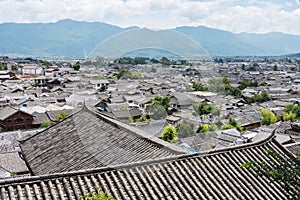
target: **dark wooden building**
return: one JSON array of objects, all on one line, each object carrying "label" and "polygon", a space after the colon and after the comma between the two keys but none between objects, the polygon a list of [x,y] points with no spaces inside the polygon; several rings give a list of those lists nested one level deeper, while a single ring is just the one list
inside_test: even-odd
[{"label": "dark wooden building", "polygon": [[33,116],[25,112],[21,111],[18,109],[8,106],[1,110],[0,111],[0,125],[3,131],[11,131],[21,129],[27,129],[32,128],[33,120]]}]

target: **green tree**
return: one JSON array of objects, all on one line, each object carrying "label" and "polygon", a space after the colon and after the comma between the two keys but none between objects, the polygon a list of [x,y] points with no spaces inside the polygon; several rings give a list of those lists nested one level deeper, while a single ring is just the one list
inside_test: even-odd
[{"label": "green tree", "polygon": [[139,72],[131,72],[130,75],[130,79],[141,79],[143,77],[141,73]]},{"label": "green tree", "polygon": [[217,125],[213,124],[209,126],[209,131],[212,132],[216,132],[218,129]]},{"label": "green tree", "polygon": [[115,59],[115,63],[124,64],[133,64],[133,58],[127,57],[123,57],[121,58],[120,58],[116,60]]},{"label": "green tree", "polygon": [[203,84],[204,83],[198,82],[193,82],[193,84],[192,88],[196,91],[208,91],[208,87]]},{"label": "green tree", "polygon": [[4,65],[1,61],[0,64],[0,71],[6,70]]},{"label": "green tree", "polygon": [[291,112],[295,114],[298,119],[300,116],[300,103],[298,104],[289,103],[285,105],[284,111],[285,113],[289,113]]},{"label": "green tree", "polygon": [[171,64],[170,60],[166,57],[162,57],[160,61],[162,65],[167,65],[167,66]]},{"label": "green tree", "polygon": [[152,58],[151,57],[150,62],[154,64],[158,64],[160,61],[154,58]]},{"label": "green tree", "polygon": [[152,105],[148,105],[146,108],[147,113],[155,120],[158,120],[166,118],[167,114],[166,108],[159,104],[151,104]]},{"label": "green tree", "polygon": [[233,118],[229,118],[229,122],[228,123],[233,126],[237,128],[238,131],[242,132],[244,130],[240,123],[236,120]]},{"label": "green tree", "polygon": [[249,67],[245,70],[248,71],[257,71],[257,69],[259,66],[259,64],[257,63],[253,63],[252,66]]},{"label": "green tree", "polygon": [[102,80],[106,79],[106,77],[102,75],[101,75],[97,77],[97,79]]},{"label": "green tree", "polygon": [[73,66],[73,69],[77,71],[79,71],[80,67],[80,62],[76,62]]},{"label": "green tree", "polygon": [[126,74],[128,74],[130,70],[127,68],[122,68],[117,75],[117,78],[120,79]]},{"label": "green tree", "polygon": [[48,120],[43,120],[40,126],[40,128],[46,128],[55,124],[55,123]]},{"label": "green tree", "polygon": [[235,119],[230,117],[227,124],[224,125],[220,128],[223,130],[234,128],[235,128],[240,132],[242,132],[244,129],[239,122]]},{"label": "green tree", "polygon": [[245,80],[241,80],[240,83],[239,89],[242,90],[249,87],[258,87],[259,85],[257,81],[249,82],[251,81]]},{"label": "green tree", "polygon": [[188,137],[194,134],[194,125],[193,123],[189,121],[183,120],[176,128],[177,132],[179,137],[182,138]]},{"label": "green tree", "polygon": [[244,70],[245,70],[245,64],[242,64],[241,69]]},{"label": "green tree", "polygon": [[127,121],[129,123],[134,123],[135,121],[133,116],[130,116]]},{"label": "green tree", "polygon": [[297,119],[297,117],[295,113],[291,112],[285,112],[283,116],[283,121],[290,121],[295,122]]},{"label": "green tree", "polygon": [[263,82],[258,85],[264,87],[269,86],[268,83],[264,82]]},{"label": "green tree", "polygon": [[273,150],[266,150],[266,154],[269,158],[269,165],[263,162],[255,161],[250,161],[244,164],[240,167],[250,170],[254,172],[258,175],[262,177],[266,177],[272,181],[277,182],[286,192],[288,196],[288,199],[299,200],[300,194],[300,182],[299,178],[300,174],[300,159],[296,157],[289,157],[285,158],[283,157]]},{"label": "green tree", "polygon": [[174,127],[170,125],[166,126],[161,134],[162,138],[162,140],[164,140],[171,143],[174,142],[176,142],[178,139],[177,134],[178,136],[178,134],[175,127]]},{"label": "green tree", "polygon": [[103,92],[107,90],[108,87],[104,84],[102,84],[100,88],[98,90],[99,92]]},{"label": "green tree", "polygon": [[115,198],[110,195],[109,194],[107,191],[104,192],[100,190],[101,189],[97,187],[96,186],[95,191],[90,192],[85,195],[81,197],[80,196],[80,200],[115,200]]},{"label": "green tree", "polygon": [[135,121],[138,122],[147,122],[151,121],[151,117],[150,119],[148,119],[146,114],[143,115]]},{"label": "green tree", "polygon": [[262,103],[270,100],[271,99],[267,92],[265,91],[264,91],[260,93],[255,93],[252,97],[251,96],[249,100],[248,98],[249,103],[257,102],[258,103]]},{"label": "green tree", "polygon": [[225,124],[223,125],[222,125],[221,129],[224,130],[235,128],[235,127],[229,124]]},{"label": "green tree", "polygon": [[219,115],[220,113],[220,108],[214,105],[215,104],[210,104],[205,101],[201,102],[198,102],[200,103],[193,105],[193,107],[195,111],[199,116],[211,114],[214,115]]},{"label": "green tree", "polygon": [[221,109],[217,106],[213,105],[211,109],[211,114],[214,116],[219,116],[221,113]]},{"label": "green tree", "polygon": [[70,115],[64,112],[61,112],[61,113],[55,116],[55,119],[58,121],[60,121],[68,117]]},{"label": "green tree", "polygon": [[271,99],[267,92],[266,91],[262,91],[260,95],[261,95],[261,101],[264,102],[271,100]]},{"label": "green tree", "polygon": [[168,111],[169,104],[171,100],[169,96],[164,96],[156,95],[153,100],[152,99],[151,105],[160,105],[165,108],[166,111]]},{"label": "green tree", "polygon": [[209,132],[209,125],[207,124],[199,124],[198,128],[196,132],[199,133],[204,133]]},{"label": "green tree", "polygon": [[299,69],[296,67],[291,67],[290,69],[295,72]]},{"label": "green tree", "polygon": [[230,95],[240,98],[241,96],[241,91],[238,87],[234,87],[231,85],[231,81],[230,79],[226,77],[221,77],[223,78],[214,78],[209,80],[208,83],[208,90],[212,92],[221,94]]},{"label": "green tree", "polygon": [[52,63],[48,61],[41,60],[39,61],[43,64],[41,65],[48,66],[53,66],[53,64]]},{"label": "green tree", "polygon": [[11,67],[12,72],[13,71],[17,71],[18,69],[16,65],[12,64]]},{"label": "green tree", "polygon": [[278,71],[278,66],[275,64],[273,67],[273,71]]},{"label": "green tree", "polygon": [[17,175],[17,173],[15,172],[11,172],[10,175],[12,177],[16,177]]},{"label": "green tree", "polygon": [[289,104],[285,104],[284,108],[284,112],[288,112],[286,113],[290,112],[293,112],[294,110],[295,104],[291,103],[287,103]]},{"label": "green tree", "polygon": [[261,119],[261,124],[264,125],[268,125],[276,123],[279,119],[273,112],[268,109],[266,109],[260,108],[259,111],[260,111]]},{"label": "green tree", "polygon": [[141,57],[136,57],[133,59],[133,63],[134,65],[141,64],[146,64],[146,61],[150,59],[149,58]]}]

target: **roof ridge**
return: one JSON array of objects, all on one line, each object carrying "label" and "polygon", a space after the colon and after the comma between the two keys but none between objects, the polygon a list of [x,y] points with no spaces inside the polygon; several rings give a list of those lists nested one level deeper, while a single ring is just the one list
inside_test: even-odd
[{"label": "roof ridge", "polygon": [[[22,143],[23,143],[28,140],[31,139],[36,136],[44,132],[49,129],[58,125],[68,119],[72,117],[80,112],[84,110],[84,108],[82,108],[77,111],[73,113],[67,117],[62,120],[57,122],[53,125],[48,127],[41,131],[36,134],[33,135],[29,137],[24,139],[20,139],[19,142]],[[50,120],[50,117],[46,111],[45,113],[48,117]]]},{"label": "roof ridge", "polygon": [[[177,160],[180,159],[198,157],[215,155],[216,154],[225,153],[229,151],[247,149],[263,145],[269,142],[274,142],[278,144],[275,139],[275,128],[271,134],[267,137],[254,143],[250,143],[237,146],[211,150],[207,151],[200,152],[192,154],[187,154],[171,156],[162,158],[140,161],[112,166],[107,166],[105,167],[82,170],[67,172],[48,174],[38,176],[22,177],[16,177],[9,179],[0,180],[0,185],[16,184],[29,181],[32,182],[36,181],[47,180],[57,178],[62,178],[66,177],[75,176],[87,175],[95,173],[101,173],[113,170],[126,169],[131,168],[135,166],[143,166],[149,164],[154,164]],[[290,152],[284,148],[283,148],[286,152]]]},{"label": "roof ridge", "polygon": [[168,151],[170,151],[176,154],[181,153],[186,153],[184,154],[190,153],[183,149],[174,145],[159,139],[155,137],[149,135],[142,130],[136,128],[118,120],[108,116],[97,113],[87,108],[87,110],[95,115],[99,118],[99,117],[103,120],[119,128],[124,129],[134,135],[138,137],[142,138],[146,140],[149,140],[157,145],[161,147],[164,147],[168,149]]},{"label": "roof ridge", "polygon": [[18,112],[24,112],[25,114],[32,115],[24,111],[20,110],[20,108],[16,108],[10,105],[8,105],[6,106],[2,109],[0,111],[2,111],[6,109],[6,110],[11,109],[13,110],[13,113],[11,113],[7,116],[6,117],[6,118],[11,116]]}]

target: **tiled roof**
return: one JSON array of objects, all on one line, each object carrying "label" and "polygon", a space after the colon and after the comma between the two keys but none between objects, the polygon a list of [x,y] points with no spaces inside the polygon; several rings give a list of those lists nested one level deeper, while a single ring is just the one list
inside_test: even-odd
[{"label": "tiled roof", "polygon": [[135,108],[128,110],[124,110],[112,111],[113,114],[116,118],[121,119],[127,118],[127,119],[132,116],[133,117],[137,117],[142,116],[142,112],[136,108]]},{"label": "tiled roof", "polygon": [[141,134],[132,127],[128,125],[127,129],[123,123],[95,113],[84,107],[83,109],[64,120],[51,127],[24,141],[22,141],[20,145],[25,158],[33,174],[37,175],[86,169],[133,162],[157,158],[167,157],[178,154],[182,154],[184,151],[175,146],[173,146],[168,143],[155,138],[151,138]]},{"label": "tiled roof", "polygon": [[46,112],[48,116],[51,121],[57,121],[56,116],[60,114],[61,113],[65,113],[69,115],[70,115],[76,111],[72,109],[64,109],[62,110],[58,110],[48,111]]},{"label": "tiled roof", "polygon": [[39,125],[44,121],[50,121],[50,119],[49,119],[47,114],[45,113],[34,113],[31,115],[35,116],[32,118],[34,119],[33,124],[35,125]]},{"label": "tiled roof", "polygon": [[5,107],[4,109],[0,110],[0,120],[4,120],[9,117],[13,115],[18,112],[18,109],[13,108],[9,106]]},{"label": "tiled roof", "polygon": [[253,172],[240,167],[243,163],[254,160],[270,164],[269,158],[265,153],[266,150],[272,149],[284,157],[292,156],[280,144],[275,141],[273,137],[269,137],[262,142],[234,147],[197,154],[187,155],[142,162],[119,166],[58,174],[24,178],[7,180],[0,180],[0,198],[6,199],[79,199],[79,197],[91,191],[97,186],[102,190],[107,191],[117,199],[266,199],[283,200],[289,198],[283,188],[277,182],[273,182],[266,178],[258,176]]},{"label": "tiled roof", "polygon": [[24,160],[21,159],[19,155],[19,152],[8,152],[4,153],[0,153],[0,166],[9,172],[22,173],[27,172],[27,173],[29,172],[27,167],[24,161]]}]

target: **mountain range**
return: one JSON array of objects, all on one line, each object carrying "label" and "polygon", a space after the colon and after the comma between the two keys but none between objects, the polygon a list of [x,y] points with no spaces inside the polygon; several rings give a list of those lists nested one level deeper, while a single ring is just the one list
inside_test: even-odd
[{"label": "mountain range", "polygon": [[[135,27],[123,28],[99,22],[83,22],[67,19],[52,23],[6,23],[0,24],[0,54],[12,56],[36,56],[84,58],[97,49],[101,50],[111,48],[110,50],[121,49],[125,46],[129,51],[131,46],[146,45],[145,40],[153,41],[154,47],[145,46],[145,48],[151,48],[153,53],[153,49],[159,47],[156,52],[170,50],[174,52],[190,51],[191,47],[195,49],[191,42],[192,41],[204,50],[208,55],[217,56],[274,56],[298,53],[300,52],[300,35],[292,35],[275,32],[264,34],[241,33],[237,34],[226,31],[204,27],[205,26],[191,27],[186,26],[168,30],[157,31]],[[168,44],[172,49],[164,48]],[[105,56],[111,56],[106,52]],[[184,36],[179,38],[178,34]],[[171,45],[172,42],[177,45]],[[133,52],[137,49],[131,49]]]}]

